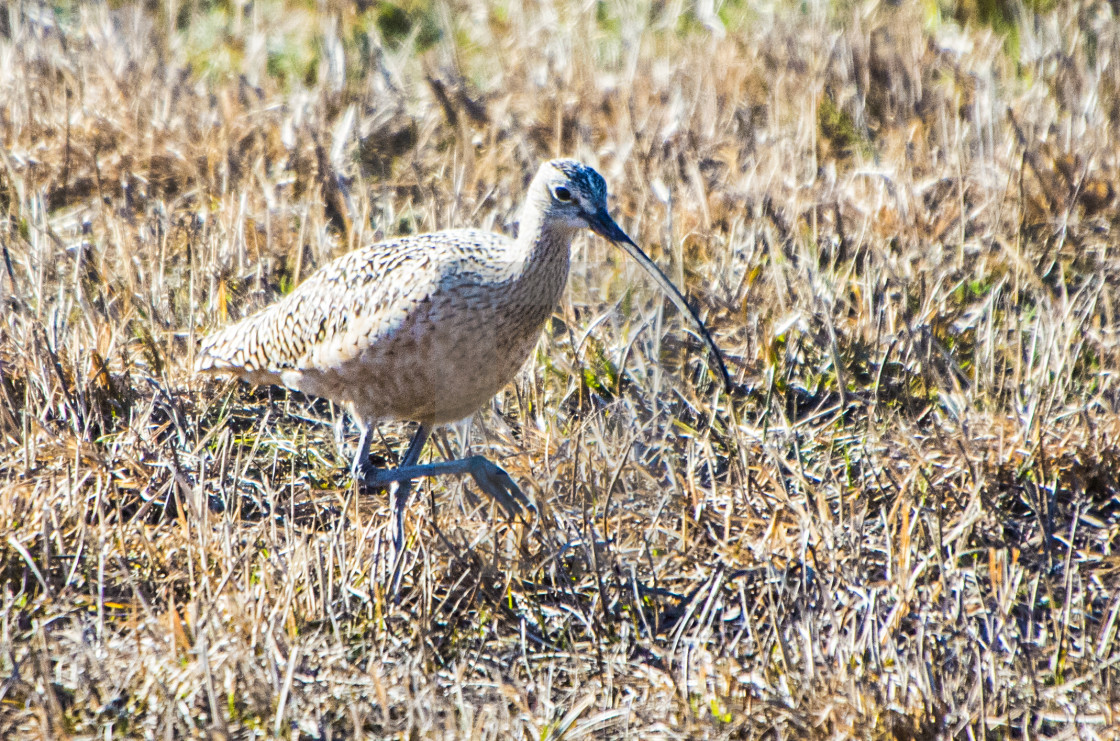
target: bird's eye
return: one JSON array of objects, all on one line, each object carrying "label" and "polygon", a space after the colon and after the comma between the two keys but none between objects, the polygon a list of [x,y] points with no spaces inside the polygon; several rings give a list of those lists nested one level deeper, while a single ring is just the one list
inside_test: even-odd
[{"label": "bird's eye", "polygon": [[555,198],[561,202],[567,202],[571,201],[572,197],[570,190],[563,186],[557,186],[553,192]]}]

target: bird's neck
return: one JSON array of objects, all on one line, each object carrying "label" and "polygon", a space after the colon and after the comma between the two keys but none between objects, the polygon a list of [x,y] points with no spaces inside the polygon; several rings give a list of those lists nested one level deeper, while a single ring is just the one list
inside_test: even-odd
[{"label": "bird's neck", "polygon": [[567,276],[571,242],[576,230],[554,219],[548,219],[540,208],[535,208],[533,203],[527,203],[521,213],[518,236],[515,245],[515,251],[519,260],[518,272],[523,274],[558,273],[561,288]]}]

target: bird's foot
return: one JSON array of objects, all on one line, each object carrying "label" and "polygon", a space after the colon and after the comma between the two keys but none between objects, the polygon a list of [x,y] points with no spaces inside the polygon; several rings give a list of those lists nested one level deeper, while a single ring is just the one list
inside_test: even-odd
[{"label": "bird's foot", "polygon": [[520,514],[524,508],[533,509],[533,506],[507,472],[484,457],[476,455],[466,459],[467,469],[481,490],[493,498],[506,512],[511,519]]},{"label": "bird's foot", "polygon": [[387,489],[393,482],[401,482],[401,487],[397,493],[397,501],[402,503],[407,495],[411,479],[427,476],[470,474],[482,491],[494,499],[506,512],[510,518],[514,518],[526,509],[534,509],[532,504],[509,475],[500,467],[481,456],[476,456],[445,462],[408,466],[395,469],[384,469],[368,466],[355,468],[355,476],[368,487],[374,489]]}]

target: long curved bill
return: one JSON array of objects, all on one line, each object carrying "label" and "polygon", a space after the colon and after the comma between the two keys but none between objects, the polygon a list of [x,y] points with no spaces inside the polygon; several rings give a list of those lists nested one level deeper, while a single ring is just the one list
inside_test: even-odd
[{"label": "long curved bill", "polygon": [[679,311],[691,318],[698,335],[707,345],[726,390],[730,391],[734,388],[734,384],[725,365],[722,354],[707,328],[672,282],[638,246],[613,220],[604,208],[587,219],[589,226],[594,232],[618,245],[641,265],[673,302]]}]

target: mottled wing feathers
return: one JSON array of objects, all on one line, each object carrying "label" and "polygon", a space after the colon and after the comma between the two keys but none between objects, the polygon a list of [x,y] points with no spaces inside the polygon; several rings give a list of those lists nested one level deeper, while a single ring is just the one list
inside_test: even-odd
[{"label": "mottled wing feathers", "polygon": [[340,366],[403,325],[412,313],[460,271],[471,272],[480,265],[493,264],[495,253],[504,250],[508,241],[499,235],[465,230],[457,230],[404,238],[376,244],[346,254],[318,270],[289,295],[261,311],[204,339],[196,365],[198,372],[233,373],[258,382],[276,382],[285,371],[320,370]]}]

